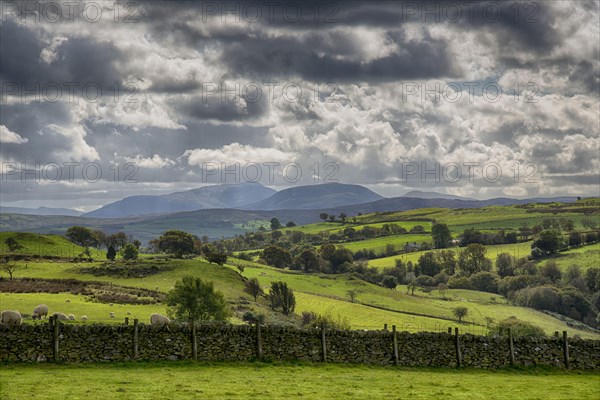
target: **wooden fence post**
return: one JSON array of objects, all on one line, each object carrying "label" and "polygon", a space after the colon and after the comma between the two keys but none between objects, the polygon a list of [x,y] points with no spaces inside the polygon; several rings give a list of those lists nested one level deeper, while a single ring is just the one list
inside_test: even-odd
[{"label": "wooden fence post", "polygon": [[133,323],[133,329],[134,327],[133,334],[133,359],[136,360],[138,359],[138,326],[139,320],[136,318]]},{"label": "wooden fence post", "polygon": [[394,365],[398,365],[399,363],[398,343],[396,325],[392,325],[393,344],[394,360]]},{"label": "wooden fence post", "polygon": [[566,368],[568,369],[570,368],[569,349],[569,345],[568,340],[567,331],[563,331],[563,347],[564,363]]},{"label": "wooden fence post", "polygon": [[261,326],[259,322],[257,320],[256,325],[256,353],[258,360],[261,360],[263,357],[262,341],[261,332]]},{"label": "wooden fence post", "polygon": [[323,363],[327,363],[327,347],[326,343],[325,326],[327,326],[323,323],[321,326],[321,334],[322,354],[322,361]]},{"label": "wooden fence post", "polygon": [[460,346],[459,329],[457,328],[455,328],[455,343],[456,355],[457,367],[461,367],[462,361]]},{"label": "wooden fence post", "polygon": [[129,325],[129,319],[130,318],[126,317],[125,318],[124,324],[127,326]]},{"label": "wooden fence post", "polygon": [[60,360],[59,349],[59,327],[60,323],[57,316],[52,316],[54,317],[51,317],[53,332],[53,354],[54,362],[59,362]]},{"label": "wooden fence post", "polygon": [[197,337],[196,326],[195,322],[192,322],[192,328],[191,332],[192,338],[192,356],[194,361],[198,361],[197,348]]},{"label": "wooden fence post", "polygon": [[387,332],[388,330],[388,324],[386,323],[385,322],[383,330]]},{"label": "wooden fence post", "polygon": [[510,327],[508,330],[509,345],[510,357],[510,365],[513,366],[514,366],[516,362],[515,361],[514,344],[513,341],[512,329]]},{"label": "wooden fence post", "polygon": [[452,327],[448,327],[448,334],[452,334]]}]

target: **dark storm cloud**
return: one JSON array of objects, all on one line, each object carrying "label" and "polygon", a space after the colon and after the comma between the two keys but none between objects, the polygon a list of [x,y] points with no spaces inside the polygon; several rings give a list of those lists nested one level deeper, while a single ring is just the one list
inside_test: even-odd
[{"label": "dark storm cloud", "polygon": [[219,88],[216,82],[213,87],[206,86],[206,94],[196,96],[180,98],[172,103],[172,104],[184,118],[198,120],[215,120],[224,122],[243,121],[250,121],[255,120],[267,113],[269,108],[268,97],[261,92],[255,91],[251,93],[244,93],[241,84],[239,91],[230,95],[225,92],[224,85]]},{"label": "dark storm cloud", "polygon": [[[51,83],[68,90],[64,85],[73,82],[81,86],[91,83],[99,85],[103,90],[107,90],[116,83],[121,82],[121,77],[114,64],[126,57],[111,43],[84,37],[71,37],[56,46],[54,59],[48,63],[44,62],[42,58],[42,51],[47,47],[34,31],[9,19],[0,25],[0,30],[2,37],[0,44],[0,80],[16,84],[21,87],[32,88],[38,82],[42,87]],[[81,94],[81,89],[75,89],[74,94]]]},{"label": "dark storm cloud", "polygon": [[456,75],[456,68],[452,65],[451,56],[447,53],[445,42],[431,38],[421,41],[406,40],[399,35],[388,35],[389,39],[399,46],[399,53],[379,58],[371,61],[343,59],[333,51],[325,53],[319,35],[310,35],[306,38],[274,36],[265,35],[258,38],[253,38],[241,43],[233,43],[224,49],[222,62],[227,65],[231,73],[239,76],[262,77],[290,77],[297,76],[313,82],[333,81],[340,82],[382,82],[406,79],[421,79],[438,78]]}]

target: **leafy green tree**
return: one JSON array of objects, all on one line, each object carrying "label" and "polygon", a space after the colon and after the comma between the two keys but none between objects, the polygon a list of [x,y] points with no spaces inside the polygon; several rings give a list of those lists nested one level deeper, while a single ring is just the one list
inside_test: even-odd
[{"label": "leafy green tree", "polygon": [[275,217],[271,219],[270,224],[271,230],[277,230],[283,227],[280,222],[277,218],[276,218]]},{"label": "leafy green tree", "polygon": [[433,225],[431,232],[434,245],[435,248],[446,248],[448,245],[452,238],[448,224],[438,223]]},{"label": "leafy green tree", "polygon": [[492,262],[486,256],[487,251],[484,245],[473,243],[467,246],[459,255],[458,267],[462,275],[469,276],[475,273],[483,271],[491,271]]},{"label": "leafy green tree", "polygon": [[582,243],[583,242],[581,234],[578,232],[574,231],[570,233],[568,241],[569,245],[569,246],[574,247],[580,246]]},{"label": "leafy green tree", "polygon": [[249,294],[253,297],[255,302],[256,302],[258,297],[264,295],[264,291],[261,286],[257,278],[253,278],[245,282],[244,291]]},{"label": "leafy green tree", "polygon": [[273,266],[277,268],[285,268],[290,265],[292,260],[290,252],[288,250],[276,245],[270,245],[263,250],[261,257],[268,265]]},{"label": "leafy green tree", "polygon": [[9,251],[12,252],[19,250],[23,248],[23,246],[19,244],[15,238],[11,237],[10,237],[6,239],[4,243],[8,246]]},{"label": "leafy green tree", "polygon": [[469,284],[472,290],[474,290],[492,293],[498,293],[498,286],[500,279],[498,275],[494,273],[490,272],[483,271],[475,274],[469,277]]},{"label": "leafy green tree", "polygon": [[459,306],[461,307],[455,307],[452,311],[454,316],[458,318],[460,323],[462,320],[468,313],[468,308],[463,306]]},{"label": "leafy green tree", "polygon": [[423,275],[434,276],[440,272],[441,272],[442,268],[438,261],[438,258],[434,252],[426,252],[420,256],[417,265],[417,270],[414,272],[418,275],[422,274]]},{"label": "leafy green tree", "polygon": [[443,250],[438,253],[438,261],[440,264],[443,271],[449,275],[454,275],[456,271],[457,261],[455,252],[451,250]]},{"label": "leafy green tree", "polygon": [[202,321],[226,321],[230,314],[225,299],[222,293],[214,289],[213,282],[206,282],[199,278],[191,276],[184,276],[182,279],[176,282],[174,288],[167,294],[167,304],[176,318],[191,321],[189,322]]},{"label": "leafy green tree", "polygon": [[166,253],[175,254],[179,258],[187,254],[193,254],[194,250],[194,242],[191,234],[178,230],[169,230],[162,234],[159,239],[159,246],[160,250]]},{"label": "leafy green tree", "polygon": [[126,244],[122,251],[122,258],[127,261],[131,260],[135,260],[138,258],[139,252],[137,248],[136,248],[134,244],[130,243]]},{"label": "leafy green tree", "polygon": [[396,277],[391,275],[387,275],[383,277],[381,282],[382,286],[383,286],[390,289],[394,289],[398,286],[398,281]]},{"label": "leafy green tree", "polygon": [[301,270],[305,272],[320,271],[321,261],[313,249],[304,249],[299,255],[294,258],[293,264]]},{"label": "leafy green tree", "polygon": [[329,216],[328,214],[323,212],[319,214],[320,220],[321,218],[324,222],[325,221],[327,220]]},{"label": "leafy green tree", "polygon": [[562,235],[560,231],[556,229],[547,229],[540,232],[539,237],[532,242],[531,248],[538,248],[543,251],[551,254],[556,252],[560,250],[564,245],[564,241]]},{"label": "leafy green tree", "polygon": [[512,276],[514,275],[515,261],[514,257],[508,253],[500,253],[497,257],[495,265],[497,273],[500,277]]},{"label": "leafy green tree", "polygon": [[355,303],[359,294],[360,293],[356,290],[350,289],[351,290],[347,290],[346,293],[349,299],[352,303]]},{"label": "leafy green tree", "polygon": [[110,245],[108,248],[106,256],[107,259],[111,261],[114,261],[116,257],[117,253],[114,247],[115,246]]},{"label": "leafy green tree", "polygon": [[286,223],[286,227],[291,228],[291,227],[295,227],[297,225],[292,221],[290,221]]},{"label": "leafy green tree", "polygon": [[71,241],[81,246],[88,246],[95,245],[94,235],[93,235],[91,230],[85,227],[77,226],[73,226],[68,228],[66,233],[66,237]]},{"label": "leafy green tree", "polygon": [[296,304],[295,296],[293,290],[287,286],[287,283],[280,281],[276,282],[272,282],[270,291],[268,297],[272,309],[275,310],[280,307],[282,312],[285,315],[289,315],[294,311]]},{"label": "leafy green tree", "polygon": [[555,260],[548,260],[544,265],[539,268],[538,272],[540,276],[548,279],[551,283],[556,283],[560,281],[562,275],[561,270]]},{"label": "leafy green tree", "polygon": [[221,266],[224,265],[228,258],[227,254],[223,252],[213,252],[206,255],[206,259],[211,263],[215,263]]},{"label": "leafy green tree", "polygon": [[113,234],[106,236],[106,241],[108,245],[112,245],[117,250],[123,247],[128,243],[128,239],[127,235],[123,232],[118,232]]}]

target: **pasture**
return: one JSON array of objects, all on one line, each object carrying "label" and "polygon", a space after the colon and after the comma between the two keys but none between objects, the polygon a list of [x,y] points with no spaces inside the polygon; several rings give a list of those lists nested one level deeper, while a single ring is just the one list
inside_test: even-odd
[{"label": "pasture", "polygon": [[411,398],[424,399],[542,399],[546,400],[561,399],[596,400],[600,394],[600,375],[592,373],[554,371],[539,369],[496,371],[382,367],[377,366],[289,363],[241,363],[142,362],[134,363],[63,365],[3,365],[0,377],[0,396],[3,400],[38,399],[102,399],[106,400],[125,399],[132,400],[177,399],[262,399],[266,398],[287,399],[357,399],[382,400]]}]

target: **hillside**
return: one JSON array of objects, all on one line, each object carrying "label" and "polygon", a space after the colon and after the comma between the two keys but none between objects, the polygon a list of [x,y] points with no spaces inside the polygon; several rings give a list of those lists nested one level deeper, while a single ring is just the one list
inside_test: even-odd
[{"label": "hillside", "polygon": [[337,183],[330,183],[326,184],[321,184],[295,187],[283,190],[274,194],[265,200],[248,204],[242,208],[250,210],[274,210],[293,209],[308,210],[313,209],[318,210],[335,208],[340,206],[362,204],[382,199],[383,197],[360,185],[352,185]]},{"label": "hillside", "polygon": [[83,213],[76,210],[65,208],[39,207],[35,208],[17,207],[12,207],[0,206],[0,214],[5,214],[12,213],[30,215],[40,215],[69,216],[79,216]]},{"label": "hillside", "polygon": [[260,184],[259,183],[243,183],[235,184],[209,185],[200,188],[163,195],[147,195],[131,196],[104,206],[96,210],[81,215],[90,218],[120,218],[145,215],[167,214],[172,213],[205,209],[236,208],[246,204],[262,200],[272,195],[275,191]]}]

